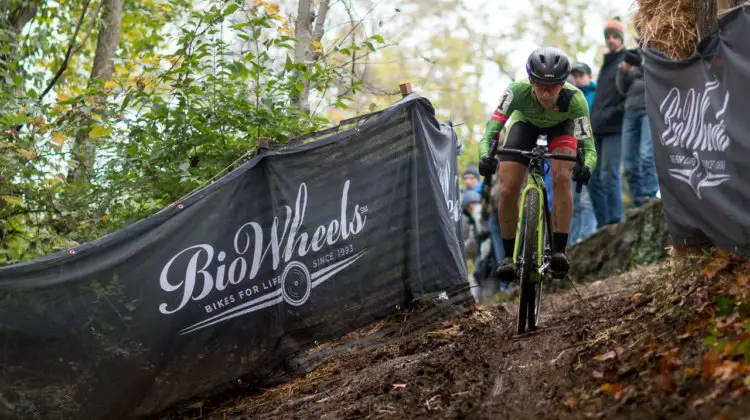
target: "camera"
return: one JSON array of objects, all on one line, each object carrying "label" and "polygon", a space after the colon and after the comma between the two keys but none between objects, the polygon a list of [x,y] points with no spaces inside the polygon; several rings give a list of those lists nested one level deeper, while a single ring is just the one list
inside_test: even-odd
[{"label": "camera", "polygon": [[639,48],[634,48],[632,49],[626,49],[624,52],[624,56],[623,61],[626,63],[636,67],[640,67],[642,63],[643,59]]}]

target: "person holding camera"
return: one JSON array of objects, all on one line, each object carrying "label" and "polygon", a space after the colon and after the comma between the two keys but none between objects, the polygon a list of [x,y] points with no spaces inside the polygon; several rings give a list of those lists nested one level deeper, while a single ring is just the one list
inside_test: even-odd
[{"label": "person holding camera", "polygon": [[646,109],[644,73],[641,66],[642,62],[642,56],[639,48],[625,50],[623,61],[620,63],[616,81],[616,88],[621,94],[626,96],[622,130],[623,152],[623,163],[625,175],[633,202],[635,207],[639,207],[649,200],[656,197],[659,187],[653,153],[653,148],[650,127]]}]

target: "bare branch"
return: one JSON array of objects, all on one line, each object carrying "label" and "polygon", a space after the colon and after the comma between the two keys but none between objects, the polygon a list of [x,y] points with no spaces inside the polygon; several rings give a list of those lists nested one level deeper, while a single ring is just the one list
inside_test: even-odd
[{"label": "bare branch", "polygon": [[[317,42],[321,41],[324,33],[324,29],[326,18],[329,8],[329,0],[321,0],[316,18],[315,25],[312,35],[312,40]],[[314,61],[320,58],[321,54],[319,51],[314,54]]]},{"label": "bare branch", "polygon": [[41,101],[46,94],[52,89],[62,74],[67,68],[69,62],[72,56],[73,49],[75,45],[77,36],[85,18],[89,6],[92,0],[86,0],[80,17],[70,41],[64,60],[61,66],[58,70],[53,78],[40,96],[39,100]]},{"label": "bare branch", "polygon": [[104,1],[101,1],[99,5],[90,20],[89,26],[83,38],[77,47],[72,51],[71,56],[76,54],[85,44],[92,32],[94,27],[96,26],[96,22],[100,12],[104,4]]}]

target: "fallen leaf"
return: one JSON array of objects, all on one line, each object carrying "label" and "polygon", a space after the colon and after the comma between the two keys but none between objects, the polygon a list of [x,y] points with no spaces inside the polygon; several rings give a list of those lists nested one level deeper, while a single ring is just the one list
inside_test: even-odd
[{"label": "fallen leaf", "polygon": [[742,286],[747,286],[750,282],[750,275],[739,275],[737,278],[736,282],[737,286],[744,287]]},{"label": "fallen leaf", "polygon": [[1,391],[0,394],[0,406],[2,406],[8,410],[10,411],[14,411],[15,410],[15,406],[8,401],[3,395]]},{"label": "fallen leaf", "polygon": [[617,356],[617,353],[613,350],[602,354],[598,355],[594,357],[595,360],[600,361],[604,361],[608,360],[613,359]]},{"label": "fallen leaf", "polygon": [[641,298],[642,294],[640,293],[635,293],[631,298],[632,302],[634,303],[638,302]]},{"label": "fallen leaf", "polygon": [[698,398],[692,403],[693,408],[696,408],[702,405],[706,402],[704,398]]},{"label": "fallen leaf", "polygon": [[740,372],[742,366],[740,362],[732,361],[725,361],[716,368],[715,372],[714,377],[718,377],[722,381],[727,381],[731,380],[734,376]]},{"label": "fallen leaf", "polygon": [[712,420],[728,420],[729,418],[729,417],[724,411],[720,411],[716,416],[714,416]]},{"label": "fallen leaf", "polygon": [[659,371],[663,376],[671,372],[681,365],[681,361],[677,352],[672,351],[663,355],[659,361]]},{"label": "fallen leaf", "polygon": [[726,343],[724,346],[723,351],[724,355],[731,355],[736,346],[736,344],[730,343]]},{"label": "fallen leaf", "polygon": [[660,374],[656,380],[656,386],[660,389],[667,392],[674,392],[676,389],[676,384],[670,376],[664,374]]},{"label": "fallen leaf", "polygon": [[625,351],[625,350],[622,346],[618,345],[614,345],[614,350],[617,356],[622,356],[622,355]]},{"label": "fallen leaf", "polygon": [[719,364],[719,356],[718,352],[713,348],[704,358],[701,362],[701,369],[702,373],[701,375],[704,380],[710,380],[713,378]]},{"label": "fallen leaf", "polygon": [[570,394],[571,393],[566,393],[564,399],[564,404],[572,408],[576,407],[578,404],[578,402],[574,395]]},{"label": "fallen leaf", "polygon": [[684,375],[685,379],[689,379],[695,377],[698,373],[696,368],[687,368],[685,371]]},{"label": "fallen leaf", "polygon": [[701,272],[710,280],[714,280],[718,273],[725,269],[729,264],[729,258],[722,256],[718,256],[708,263],[706,267]]},{"label": "fallen leaf", "polygon": [[614,363],[607,366],[605,367],[603,372],[604,378],[608,380],[616,377],[618,370]]},{"label": "fallen leaf", "polygon": [[738,319],[737,315],[731,315],[733,316],[717,317],[716,320],[716,327],[721,331],[722,331],[730,327],[736,322],[738,321]]},{"label": "fallen leaf", "polygon": [[592,377],[596,379],[602,379],[604,377],[603,373],[595,370],[595,371],[592,372]]},{"label": "fallen leaf", "polygon": [[406,388],[407,384],[394,384],[392,385],[394,389],[402,388]]},{"label": "fallen leaf", "polygon": [[597,390],[597,392],[607,392],[614,396],[615,399],[618,400],[622,398],[623,392],[624,390],[621,384],[615,384],[607,383],[600,386]]}]

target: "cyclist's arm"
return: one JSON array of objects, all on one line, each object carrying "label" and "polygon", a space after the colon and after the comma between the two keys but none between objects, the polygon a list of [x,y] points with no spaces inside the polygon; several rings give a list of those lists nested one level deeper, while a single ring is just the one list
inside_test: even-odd
[{"label": "cyclist's arm", "polygon": [[584,164],[593,172],[596,166],[598,158],[594,143],[594,139],[591,127],[588,104],[583,93],[579,91],[574,97],[573,106],[574,135],[578,140],[578,146],[582,148],[584,152]]},{"label": "cyclist's arm", "polygon": [[485,133],[479,144],[479,158],[488,154],[493,140],[498,140],[500,131],[502,130],[514,109],[514,84],[511,84],[505,91],[496,110],[493,113],[491,119],[487,122]]}]

